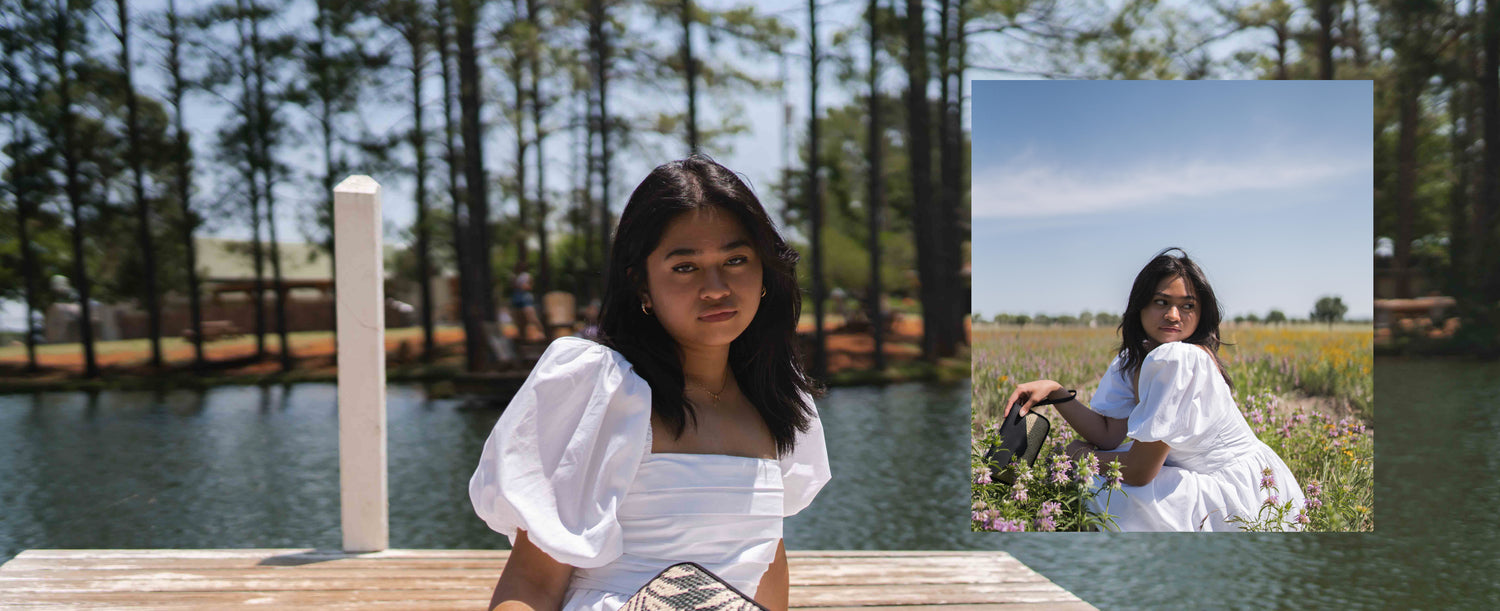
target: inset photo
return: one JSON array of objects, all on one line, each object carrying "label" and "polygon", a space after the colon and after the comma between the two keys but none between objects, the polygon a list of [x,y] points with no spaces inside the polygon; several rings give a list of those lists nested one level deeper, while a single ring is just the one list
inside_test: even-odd
[{"label": "inset photo", "polygon": [[972,168],[973,296],[972,530],[978,531],[1369,531],[1374,529],[1373,296],[1373,183],[1372,85],[1369,81],[1281,82],[982,81],[974,83]]}]

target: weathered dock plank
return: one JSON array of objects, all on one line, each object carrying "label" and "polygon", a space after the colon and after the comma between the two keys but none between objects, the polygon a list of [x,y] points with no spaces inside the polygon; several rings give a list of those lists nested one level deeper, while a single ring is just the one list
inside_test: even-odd
[{"label": "weathered dock plank", "polygon": [[[244,549],[240,550],[27,550],[0,567],[0,608],[124,609],[169,609],[265,606],[273,608],[364,609],[417,609],[482,608],[508,555],[505,551],[467,550],[392,550],[362,554],[300,549]],[[979,610],[1088,609],[1092,607],[1003,552],[791,551],[791,606],[822,611],[942,608]]]}]

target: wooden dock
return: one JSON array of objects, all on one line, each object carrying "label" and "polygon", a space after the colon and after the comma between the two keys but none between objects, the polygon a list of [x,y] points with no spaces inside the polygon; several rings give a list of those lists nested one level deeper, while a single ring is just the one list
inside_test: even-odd
[{"label": "wooden dock", "polygon": [[[484,609],[508,551],[458,550],[390,550],[364,554],[298,549],[142,550],[41,550],[26,550],[0,567],[0,608],[131,609],[206,609],[257,606],[278,609]],[[1003,552],[791,551],[791,607],[826,610],[858,610],[945,608],[978,610],[1085,609],[1094,608]]]}]

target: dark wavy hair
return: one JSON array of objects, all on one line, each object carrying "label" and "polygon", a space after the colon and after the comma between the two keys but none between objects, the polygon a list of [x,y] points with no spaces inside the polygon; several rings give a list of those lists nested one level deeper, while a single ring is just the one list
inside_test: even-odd
[{"label": "dark wavy hair", "polygon": [[[1131,290],[1127,306],[1119,327],[1122,340],[1118,353],[1125,358],[1120,372],[1127,377],[1137,374],[1151,348],[1150,339],[1141,321],[1141,312],[1154,296],[1158,286],[1164,279],[1179,277],[1192,285],[1196,298],[1196,308],[1199,318],[1194,332],[1182,341],[1208,348],[1224,381],[1233,387],[1217,351],[1222,343],[1219,330],[1223,315],[1215,294],[1204,273],[1180,247],[1170,247],[1161,251],[1138,273]],[[1169,254],[1175,251],[1178,255]]]},{"label": "dark wavy hair", "polygon": [[647,290],[644,262],[657,246],[668,224],[682,214],[712,206],[732,214],[745,229],[763,267],[763,283],[766,293],[751,324],[730,344],[729,365],[741,391],[751,401],[767,425],[781,454],[791,451],[797,431],[807,431],[814,407],[803,397],[820,394],[820,388],[805,374],[796,346],[796,325],[800,315],[801,297],[794,269],[800,255],[784,241],[755,195],[732,171],[702,155],[658,165],[635,189],[621,215],[611,251],[599,323],[599,341],[622,354],[651,388],[653,413],[680,437],[690,418],[697,419],[684,396],[685,380],[676,343],[657,319],[642,312],[640,295]]}]

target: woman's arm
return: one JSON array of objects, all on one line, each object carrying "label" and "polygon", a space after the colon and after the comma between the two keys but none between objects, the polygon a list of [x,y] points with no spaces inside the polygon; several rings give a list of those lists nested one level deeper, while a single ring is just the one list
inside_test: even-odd
[{"label": "woman's arm", "polygon": [[789,572],[784,544],[784,541],[779,541],[775,558],[763,575],[759,583],[755,597],[756,602],[773,611],[785,611],[789,605]]},{"label": "woman's arm", "polygon": [[[1157,441],[1149,442],[1135,441],[1128,451],[1122,452],[1095,450],[1094,454],[1098,459],[1102,470],[1110,461],[1120,460],[1122,480],[1126,485],[1141,486],[1151,482],[1159,473],[1170,450],[1169,446],[1165,443]],[[1082,453],[1078,452],[1071,455],[1076,460]]]},{"label": "woman's arm", "polygon": [[560,608],[573,572],[573,566],[560,563],[529,541],[526,531],[518,529],[516,540],[492,596],[489,608],[493,611],[548,611]]},{"label": "woman's arm", "polygon": [[[1127,420],[1106,417],[1091,410],[1075,398],[1054,405],[1070,426],[1089,442],[1103,449],[1111,449],[1117,447],[1124,439],[1127,426]],[[1035,404],[1045,399],[1060,399],[1069,395],[1058,382],[1050,380],[1040,380],[1019,385],[1007,402],[1007,412],[1018,400],[1024,401],[1021,414],[1027,414]]]}]

